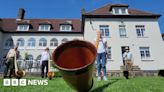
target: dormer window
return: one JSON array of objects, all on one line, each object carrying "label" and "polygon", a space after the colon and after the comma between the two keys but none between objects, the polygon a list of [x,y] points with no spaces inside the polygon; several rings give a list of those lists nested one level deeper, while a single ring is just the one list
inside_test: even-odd
[{"label": "dormer window", "polygon": [[50,31],[50,27],[52,27],[48,24],[43,24],[45,25],[42,24],[40,25],[39,26],[39,31]]},{"label": "dormer window", "polygon": [[72,31],[72,26],[67,24],[68,25],[60,25],[60,31]]},{"label": "dormer window", "polygon": [[122,15],[124,14],[128,14],[128,9],[125,7],[113,7],[112,11],[114,15],[115,14]]},{"label": "dormer window", "polygon": [[17,26],[17,31],[28,31],[29,29],[29,25],[26,24],[26,25],[21,24]]}]

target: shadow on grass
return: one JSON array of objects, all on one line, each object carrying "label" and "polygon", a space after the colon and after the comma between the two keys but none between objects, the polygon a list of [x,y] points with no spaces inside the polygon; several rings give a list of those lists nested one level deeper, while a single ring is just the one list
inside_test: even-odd
[{"label": "shadow on grass", "polygon": [[104,89],[108,87],[108,86],[113,84],[117,82],[117,81],[121,79],[115,79],[114,81],[110,82],[107,83],[97,88],[90,91],[91,92],[103,92]]}]

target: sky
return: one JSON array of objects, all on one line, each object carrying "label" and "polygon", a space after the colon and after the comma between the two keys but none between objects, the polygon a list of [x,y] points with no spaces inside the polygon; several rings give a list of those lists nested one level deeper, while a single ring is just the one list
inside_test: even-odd
[{"label": "sky", "polygon": [[86,12],[88,12],[94,10],[103,6],[110,3],[115,4],[128,4],[129,6],[129,8],[137,9],[145,11],[150,12],[157,14],[161,14],[162,16],[158,19],[161,31],[161,33],[164,33],[164,0],[0,0],[0,18],[16,18],[18,13],[19,8],[24,8],[26,12],[25,15],[25,19],[34,18],[79,18],[81,17],[80,10],[83,8],[85,8]]}]

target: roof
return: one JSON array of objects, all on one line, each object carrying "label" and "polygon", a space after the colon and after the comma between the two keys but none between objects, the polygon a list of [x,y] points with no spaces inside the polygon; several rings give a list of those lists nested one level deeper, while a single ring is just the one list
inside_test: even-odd
[{"label": "roof", "polygon": [[[17,20],[13,18],[14,19],[8,18],[2,18],[4,19],[0,19],[0,30],[2,30],[4,32],[17,32],[21,33],[22,31],[17,31],[17,25],[22,24],[29,24],[30,26],[29,31],[23,31],[24,32],[29,33],[34,32],[32,33],[37,32],[41,33],[43,31],[38,31],[39,25],[44,24],[50,24],[51,26],[51,30],[47,33],[51,32],[60,33],[65,33],[63,32],[61,32],[60,29],[60,24],[66,23],[67,21],[71,21],[71,24],[73,28],[71,32],[65,32],[67,33],[79,33],[83,32],[81,30],[81,23],[80,19],[24,19],[20,21]],[[44,32],[42,33],[46,33],[48,32]]]},{"label": "roof", "polygon": [[[126,18],[131,18],[135,17],[140,18],[138,17],[148,18],[152,18],[157,17],[157,18],[161,16],[162,15],[152,13],[139,10],[129,8],[129,6],[124,4],[108,4],[100,8],[94,10],[90,12],[84,13],[83,16],[88,17],[112,17],[116,18],[114,17],[119,18],[123,17]],[[112,11],[112,7],[128,7],[128,13],[130,14],[124,15],[118,15],[112,14],[111,9]]]}]

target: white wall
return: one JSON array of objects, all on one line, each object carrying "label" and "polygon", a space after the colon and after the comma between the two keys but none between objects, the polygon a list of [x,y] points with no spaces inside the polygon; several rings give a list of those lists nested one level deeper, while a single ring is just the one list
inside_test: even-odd
[{"label": "white wall", "polygon": [[[4,36],[3,41],[4,39],[3,46],[3,54],[6,54],[7,53],[9,48],[6,48],[4,45],[5,40],[6,40],[11,37],[13,38],[14,42],[15,45],[17,41],[17,39],[22,38],[24,38],[25,42],[25,46],[20,48],[19,46],[18,48],[22,57],[24,58],[25,53],[27,52],[29,54],[33,55],[33,58],[36,59],[38,55],[40,55],[45,48],[48,47],[49,47],[51,52],[53,52],[56,47],[50,47],[50,41],[52,38],[56,38],[58,41],[58,45],[62,44],[61,43],[61,41],[63,38],[67,38],[69,40],[78,39],[82,40],[83,38],[82,34],[63,34],[47,33],[49,34],[45,33],[47,34],[37,33],[7,33],[9,34],[4,34]],[[31,38],[35,38],[36,42],[36,44],[35,48],[29,48],[27,45],[28,39],[30,39]],[[39,39],[41,38],[45,38],[47,41],[47,46],[45,47],[39,47]]]},{"label": "white wall", "polygon": [[[99,29],[99,25],[109,25],[110,35],[111,36],[107,38],[107,40],[109,44],[112,48],[111,47],[112,53],[112,60],[109,60],[107,64],[107,69],[110,70],[119,70],[121,65],[122,65],[122,59],[121,46],[128,46],[130,47],[130,51],[133,53],[134,61],[134,65],[138,65],[142,70],[155,70],[164,68],[164,48],[163,44],[159,27],[158,23],[156,19],[113,19],[107,18],[91,19],[92,23],[92,25],[90,23],[90,19],[88,17],[85,21],[85,25],[84,32],[85,30],[84,39],[92,42],[94,39],[96,35],[96,32],[92,30],[92,26],[93,26],[94,29]],[[141,60],[139,48],[141,46],[146,46],[150,47],[150,49],[151,59],[145,61]],[[143,38],[138,38],[136,33],[136,29],[135,26],[137,25],[145,25],[145,37]],[[119,33],[119,26],[122,22],[120,21],[123,21],[124,25],[126,25],[127,38],[120,38]]]}]

